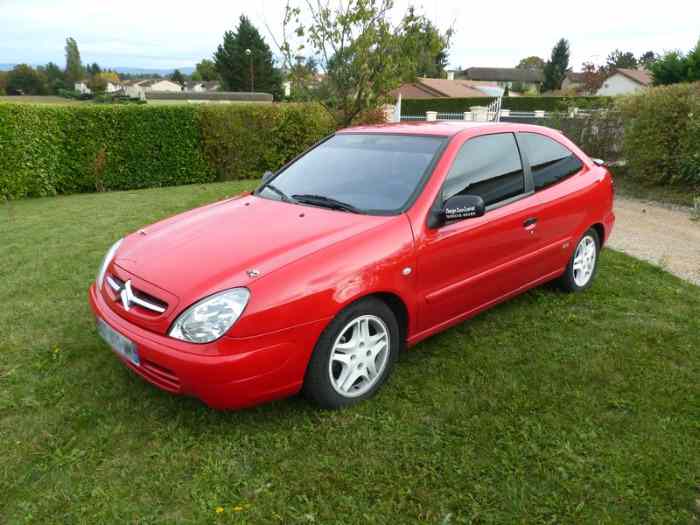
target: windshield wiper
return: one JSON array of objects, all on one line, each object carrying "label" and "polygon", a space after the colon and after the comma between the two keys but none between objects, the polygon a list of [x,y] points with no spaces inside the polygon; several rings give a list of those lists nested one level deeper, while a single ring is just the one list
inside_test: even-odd
[{"label": "windshield wiper", "polygon": [[307,194],[296,194],[291,197],[297,202],[304,203],[318,206],[345,211],[353,213],[363,213],[359,209],[350,204],[323,195]]},{"label": "windshield wiper", "polygon": [[280,197],[284,202],[293,203],[296,201],[287,195],[281,190],[272,184],[268,183],[263,186],[260,191],[265,189],[269,189]]}]

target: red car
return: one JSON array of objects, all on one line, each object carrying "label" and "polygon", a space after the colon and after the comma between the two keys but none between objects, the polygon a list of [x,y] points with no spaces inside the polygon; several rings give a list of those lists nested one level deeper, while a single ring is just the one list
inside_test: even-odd
[{"label": "red car", "polygon": [[336,132],[274,174],[267,173],[256,191],[181,214],[128,235],[111,247],[88,294],[100,333],[131,370],[167,392],[196,396],[214,408],[238,408],[303,392],[323,407],[343,407],[372,396],[388,377],[401,350],[537,285],[557,279],[564,289],[575,293],[589,287],[597,269],[598,254],[613,228],[613,187],[610,173],[556,130],[517,124],[435,122],[358,127]]}]

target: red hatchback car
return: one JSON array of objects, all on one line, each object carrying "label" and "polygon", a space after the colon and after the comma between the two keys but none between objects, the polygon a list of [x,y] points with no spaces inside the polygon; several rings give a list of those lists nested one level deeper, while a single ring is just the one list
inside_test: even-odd
[{"label": "red hatchback car", "polygon": [[576,292],[589,287],[596,271],[599,251],[613,229],[613,187],[610,173],[556,130],[517,124],[435,122],[358,127],[336,132],[264,180],[256,191],[199,208],[144,228],[112,245],[88,294],[100,334],[134,372],[168,392],[196,396],[214,408],[241,408],[302,391],[321,406],[337,408],[368,398],[386,381],[402,348],[413,345],[496,304],[547,281],[557,279],[565,290]]}]

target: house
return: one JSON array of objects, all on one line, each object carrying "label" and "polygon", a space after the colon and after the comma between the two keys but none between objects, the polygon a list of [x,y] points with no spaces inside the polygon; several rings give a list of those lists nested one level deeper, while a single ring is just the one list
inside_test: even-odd
[{"label": "house", "polygon": [[494,95],[489,93],[488,86],[480,86],[474,83],[463,80],[456,80],[419,77],[416,82],[406,83],[391,92],[391,95],[395,97],[400,93],[403,99],[440,98],[457,98],[490,97]]},{"label": "house", "polygon": [[612,96],[633,93],[643,89],[651,85],[653,81],[652,73],[644,69],[638,69],[616,68],[611,75],[605,79],[602,86],[595,94],[599,96]]},{"label": "house", "polygon": [[538,69],[505,68],[483,67],[470,67],[458,73],[457,77],[470,81],[478,81],[494,83],[499,87],[504,88],[507,86],[509,89],[513,88],[514,84],[518,87],[522,87],[524,91],[531,89],[538,89],[544,78],[542,70]]},{"label": "house", "polygon": [[152,91],[167,92],[178,92],[182,91],[182,85],[167,79],[144,79],[140,80],[135,80],[124,82],[124,90],[125,94],[132,98],[145,98],[145,94]]},{"label": "house", "polygon": [[218,91],[220,87],[220,81],[194,81],[190,80],[185,82],[183,91],[190,92],[207,92]]},{"label": "house", "polygon": [[[82,94],[91,94],[92,92],[85,81],[79,81],[74,83],[74,90]],[[124,88],[121,83],[114,83],[108,80],[105,90],[106,93],[114,93],[119,91]]]}]

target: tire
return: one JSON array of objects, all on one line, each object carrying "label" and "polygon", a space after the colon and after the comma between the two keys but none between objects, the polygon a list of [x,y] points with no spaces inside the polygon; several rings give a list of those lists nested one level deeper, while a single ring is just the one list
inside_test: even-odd
[{"label": "tire", "polygon": [[[558,284],[565,292],[574,293],[584,291],[590,287],[597,273],[600,248],[600,240],[598,234],[595,229],[591,228],[585,232],[577,244],[567,265],[565,272],[559,279]],[[594,250],[593,254],[589,250]]]},{"label": "tire", "polygon": [[391,373],[398,356],[400,347],[399,327],[395,316],[389,307],[381,300],[369,297],[352,304],[339,313],[319,337],[308,365],[304,382],[303,393],[307,398],[323,408],[337,409],[355,404],[373,396],[385,382]]}]

